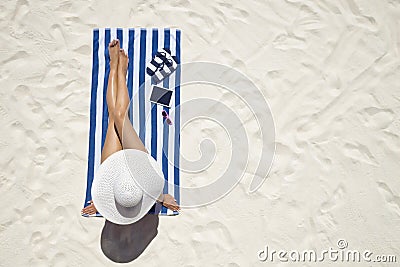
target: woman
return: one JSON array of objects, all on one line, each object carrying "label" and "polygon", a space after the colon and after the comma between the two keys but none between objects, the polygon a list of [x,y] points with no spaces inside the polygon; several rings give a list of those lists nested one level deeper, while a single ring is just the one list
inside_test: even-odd
[{"label": "woman", "polygon": [[[129,58],[123,49],[120,49],[120,44],[118,39],[111,41],[108,47],[110,58],[110,69],[106,95],[106,100],[108,108],[109,120],[104,146],[101,155],[101,164],[114,153],[123,149],[137,149],[149,153],[133,128],[127,115],[127,109],[130,101],[126,81],[126,76]],[[158,200],[162,205],[174,211],[181,210],[173,196],[167,194],[162,194]],[[82,209],[81,213],[89,215],[95,214],[97,210],[93,201],[90,201],[90,205]]]}]

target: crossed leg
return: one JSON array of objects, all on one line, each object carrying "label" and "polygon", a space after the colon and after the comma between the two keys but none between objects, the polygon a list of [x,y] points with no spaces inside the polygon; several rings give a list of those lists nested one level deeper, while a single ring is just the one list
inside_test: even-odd
[{"label": "crossed leg", "polygon": [[127,112],[130,100],[126,83],[126,75],[129,59],[124,50],[120,49],[118,40],[114,40],[109,44],[110,64],[110,70],[108,82],[106,98],[109,116],[109,122],[104,145],[101,156],[101,163],[111,155],[119,150],[126,149],[137,149],[146,152],[147,151],[144,145],[133,128],[128,118]]},{"label": "crossed leg", "polygon": [[148,153],[143,143],[137,134],[129,120],[128,115],[128,108],[130,100],[127,87],[126,80],[126,76],[129,58],[122,48],[119,52],[118,77],[118,92],[115,104],[115,107],[113,115],[116,129],[120,138],[121,144],[124,149],[135,149],[143,151]]},{"label": "crossed leg", "polygon": [[[115,123],[114,116],[118,91],[118,77],[119,55],[120,51],[119,40],[114,40],[110,42],[108,47],[110,58],[110,70],[108,82],[107,86],[106,99],[108,109],[109,119],[107,131],[105,140],[101,155],[101,164],[110,156],[114,153],[122,149],[122,145],[120,141],[117,133],[115,129]],[[81,213],[90,215],[95,214],[97,210],[94,205],[92,200],[90,200],[90,205],[89,205],[82,209]]]},{"label": "crossed leg", "polygon": [[109,121],[105,141],[101,155],[101,163],[111,155],[117,151],[122,150],[122,146],[114,127],[115,122],[113,114],[115,113],[116,102],[118,93],[118,77],[119,55],[119,40],[114,40],[109,44],[110,66],[110,70],[108,82],[106,96],[106,100],[108,109],[109,117]]}]

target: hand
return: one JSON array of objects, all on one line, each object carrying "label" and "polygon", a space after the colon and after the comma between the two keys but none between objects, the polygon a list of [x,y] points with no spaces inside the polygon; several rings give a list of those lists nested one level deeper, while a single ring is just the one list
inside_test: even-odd
[{"label": "hand", "polygon": [[164,194],[163,202],[162,203],[165,207],[174,211],[179,211],[180,209],[180,208],[173,196],[168,194]]},{"label": "hand", "polygon": [[86,207],[82,209],[81,214],[82,215],[92,215],[96,213],[97,211],[97,210],[94,205],[92,200],[89,201],[89,203],[91,204]]}]

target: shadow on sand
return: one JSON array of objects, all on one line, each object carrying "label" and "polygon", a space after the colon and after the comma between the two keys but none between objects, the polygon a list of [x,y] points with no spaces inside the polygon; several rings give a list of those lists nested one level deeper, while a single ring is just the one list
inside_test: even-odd
[{"label": "shadow on sand", "polygon": [[156,236],[158,232],[157,227],[158,229],[159,219],[158,214],[147,214],[137,222],[127,225],[118,225],[106,220],[101,235],[101,248],[105,256],[111,260],[118,263],[126,263],[134,260],[143,253],[143,252],[150,243]]}]

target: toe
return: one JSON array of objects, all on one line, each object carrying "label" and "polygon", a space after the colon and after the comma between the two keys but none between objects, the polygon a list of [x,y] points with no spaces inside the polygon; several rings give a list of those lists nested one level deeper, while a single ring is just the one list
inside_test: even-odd
[{"label": "toe", "polygon": [[118,43],[118,39],[113,39],[115,40],[112,40],[111,44],[110,42],[111,46],[112,47],[113,47],[117,45]]}]

